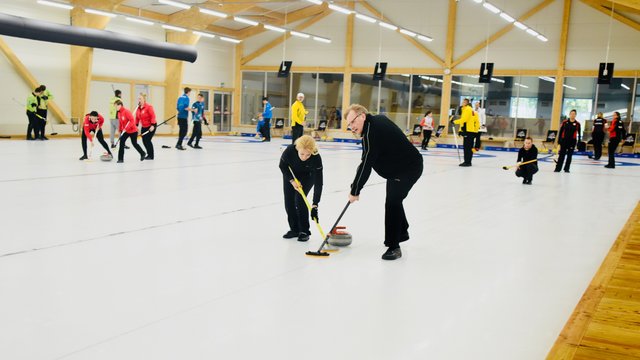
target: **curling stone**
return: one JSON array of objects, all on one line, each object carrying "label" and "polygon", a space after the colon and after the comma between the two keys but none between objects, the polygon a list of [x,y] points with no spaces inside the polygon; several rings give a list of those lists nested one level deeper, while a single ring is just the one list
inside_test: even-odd
[{"label": "curling stone", "polygon": [[329,235],[328,243],[333,246],[344,247],[350,245],[352,242],[352,235],[345,231],[346,227],[342,226],[337,226]]},{"label": "curling stone", "polygon": [[100,160],[105,161],[112,161],[113,157],[112,155],[108,154],[104,154],[100,156]]}]

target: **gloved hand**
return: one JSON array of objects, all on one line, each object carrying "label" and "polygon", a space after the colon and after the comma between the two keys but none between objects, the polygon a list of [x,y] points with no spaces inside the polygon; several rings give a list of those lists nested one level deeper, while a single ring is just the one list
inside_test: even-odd
[{"label": "gloved hand", "polygon": [[206,118],[203,118],[204,123],[207,127],[209,124],[209,123]]},{"label": "gloved hand", "polygon": [[47,100],[48,100],[48,96],[44,95],[43,94],[42,99]]},{"label": "gloved hand", "polygon": [[35,103],[31,103],[31,107],[35,107],[38,105]]},{"label": "gloved hand", "polygon": [[317,221],[319,221],[318,214],[318,208],[316,207],[312,207],[310,215],[312,220]]}]

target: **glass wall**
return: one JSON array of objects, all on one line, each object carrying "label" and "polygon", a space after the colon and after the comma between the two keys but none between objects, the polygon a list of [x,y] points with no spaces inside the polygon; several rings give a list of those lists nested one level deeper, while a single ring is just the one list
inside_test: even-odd
[{"label": "glass wall", "polygon": [[[289,121],[289,116],[291,101],[290,103],[291,95],[291,77],[283,78],[277,76],[277,73],[267,73],[267,86],[266,95],[268,96],[270,104],[273,106],[272,113],[274,119],[285,119],[285,126],[290,126]],[[271,125],[274,126],[275,121],[272,121]]]},{"label": "glass wall", "polygon": [[317,112],[316,105],[316,95],[317,93],[316,88],[317,74],[305,73],[293,73],[289,75],[292,77],[292,97],[290,103],[291,105],[295,102],[297,93],[303,93],[305,96],[303,103],[306,110],[307,111],[305,127],[314,127],[315,129]]},{"label": "glass wall", "polygon": [[320,121],[327,120],[327,128],[334,129],[340,129],[342,121],[342,99],[344,76],[343,74],[324,74],[322,73],[317,75],[319,76],[317,97],[318,101],[317,121],[315,126],[317,129],[317,123]]},{"label": "glass wall", "polygon": [[[610,84],[603,84],[597,85],[597,103],[595,113],[602,112],[605,118],[610,121],[615,111],[619,111],[628,131],[631,120],[633,106],[632,102],[633,96],[634,78],[613,78]],[[589,132],[591,131],[591,121],[589,121],[588,126],[584,129]],[[592,119],[596,117],[593,115]]]},{"label": "glass wall", "polygon": [[379,113],[386,114],[387,110],[387,103],[381,102],[379,110],[378,106],[378,88],[380,81],[374,81],[371,74],[352,74],[351,85],[351,103],[354,103],[362,105],[370,112],[375,114]]},{"label": "glass wall", "polygon": [[412,95],[411,100],[411,105],[410,124],[419,124],[419,123],[427,111],[432,111],[434,119],[434,123],[438,124],[440,120],[441,112],[442,84],[442,76],[418,75],[413,74],[412,77],[412,86],[411,91]]},{"label": "glass wall", "polygon": [[261,100],[265,92],[265,81],[266,77],[264,72],[243,72],[242,89],[242,95],[241,124],[255,124],[255,120],[262,111],[262,102]]}]

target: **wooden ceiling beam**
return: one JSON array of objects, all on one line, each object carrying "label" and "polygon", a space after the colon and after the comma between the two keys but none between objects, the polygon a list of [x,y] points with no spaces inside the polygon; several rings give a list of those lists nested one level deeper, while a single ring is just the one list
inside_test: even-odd
[{"label": "wooden ceiling beam", "polygon": [[[269,25],[278,26],[283,26],[303,20],[322,13],[328,9],[327,3],[320,5],[312,5],[292,12],[288,14],[281,20],[270,22]],[[261,33],[268,31],[261,25],[242,29],[237,34],[237,38],[243,40]]]},{"label": "wooden ceiling beam", "polygon": [[[614,7],[613,18],[622,23],[640,32],[640,23],[639,23],[632,19],[620,14],[616,10],[618,5],[616,4]],[[596,10],[608,16],[612,16],[611,13],[611,8],[608,8],[602,5],[601,2],[595,1],[582,0],[583,3]]]}]

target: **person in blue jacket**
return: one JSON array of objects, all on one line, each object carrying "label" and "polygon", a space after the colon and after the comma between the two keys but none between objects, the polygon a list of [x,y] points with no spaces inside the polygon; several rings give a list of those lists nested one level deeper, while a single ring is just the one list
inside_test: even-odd
[{"label": "person in blue jacket", "polygon": [[[191,111],[193,111],[192,119],[193,125],[192,134],[188,141],[187,145],[195,149],[203,149],[199,146],[199,142],[202,136],[202,122],[204,118],[204,95],[200,93],[197,96],[197,101],[192,104]],[[195,138],[195,146],[192,144]]]},{"label": "person in blue jacket", "polygon": [[178,98],[176,107],[178,112],[177,119],[178,117],[179,133],[178,141],[176,145],[176,149],[181,150],[186,150],[182,145],[183,140],[186,136],[188,131],[188,120],[189,112],[193,110],[189,106],[190,101],[189,96],[191,89],[185,86],[183,95]]},{"label": "person in blue jacket", "polygon": [[270,121],[272,117],[272,111],[273,107],[269,102],[267,97],[263,97],[262,101],[264,108],[262,115],[264,123],[260,131],[263,137],[263,141],[269,142],[271,140],[270,133]]}]

